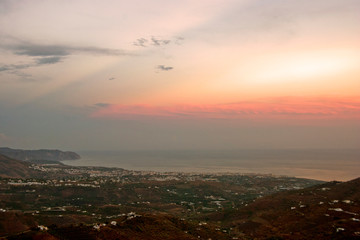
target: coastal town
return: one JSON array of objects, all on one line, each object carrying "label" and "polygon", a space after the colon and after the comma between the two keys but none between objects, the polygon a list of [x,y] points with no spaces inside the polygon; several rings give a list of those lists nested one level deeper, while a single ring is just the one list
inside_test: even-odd
[{"label": "coastal town", "polygon": [[89,167],[76,167],[68,166],[60,164],[32,164],[30,168],[41,173],[43,177],[24,179],[4,178],[0,179],[0,193],[1,197],[0,206],[2,212],[13,212],[34,217],[43,227],[53,223],[61,224],[76,223],[79,218],[84,222],[89,224],[101,222],[110,222],[119,217],[135,217],[144,213],[165,213],[174,215],[187,220],[195,220],[202,224],[207,224],[205,220],[207,215],[221,211],[238,209],[252,202],[257,198],[281,191],[301,189],[321,182],[320,181],[283,176],[252,174],[217,173],[219,174],[167,172],[134,171],[117,168]]},{"label": "coastal town", "polygon": [[[242,173],[161,172],[128,170],[120,168],[70,166],[57,161],[46,161],[42,163],[23,162],[0,155],[3,168],[0,180],[0,239],[33,239],[28,237],[39,235],[50,238],[55,235],[59,239],[73,239],[74,235],[82,239],[116,239],[118,235],[135,239],[146,237],[150,239],[247,239],[252,236],[286,236],[292,232],[293,221],[303,221],[303,228],[296,233],[300,236],[312,236],[315,231],[333,236],[360,236],[358,229],[359,223],[358,180],[343,183],[339,182],[325,182],[316,180],[268,174]],[[316,222],[316,228],[326,228],[326,232],[318,230],[308,230],[312,222]]]}]

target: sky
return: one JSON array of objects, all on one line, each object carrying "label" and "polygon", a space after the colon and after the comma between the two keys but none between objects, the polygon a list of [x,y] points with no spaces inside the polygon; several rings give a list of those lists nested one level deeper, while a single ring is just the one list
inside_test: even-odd
[{"label": "sky", "polygon": [[145,1],[79,0],[0,0],[0,146],[30,149],[46,148],[72,150],[223,149],[269,148],[360,148],[360,0],[212,0],[182,1],[160,0]]}]

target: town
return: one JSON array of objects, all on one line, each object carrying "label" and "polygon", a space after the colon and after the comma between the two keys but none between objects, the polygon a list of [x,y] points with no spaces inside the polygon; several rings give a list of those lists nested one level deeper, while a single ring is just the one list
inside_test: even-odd
[{"label": "town", "polygon": [[213,213],[231,211],[243,207],[260,197],[282,191],[300,189],[321,183],[320,181],[283,176],[279,176],[255,174],[236,174],[232,173],[224,174],[165,172],[134,171],[117,168],[91,167],[74,167],[61,164],[32,164],[31,168],[41,173],[41,178],[20,179],[0,178],[0,208],[2,212],[21,214],[25,217],[29,216],[44,227],[54,224],[60,225],[84,223],[88,224],[109,223],[120,217],[135,217],[144,213],[164,213],[204,225],[211,223],[216,225],[216,229],[226,232],[232,230],[223,228],[211,217]]}]

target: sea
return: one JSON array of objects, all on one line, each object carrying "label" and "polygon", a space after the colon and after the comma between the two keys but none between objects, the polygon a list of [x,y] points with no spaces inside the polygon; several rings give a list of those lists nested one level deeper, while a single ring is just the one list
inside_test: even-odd
[{"label": "sea", "polygon": [[75,160],[63,161],[64,164],[75,166],[91,166],[114,167],[132,170],[166,172],[209,173],[227,173],[250,174],[270,174],[280,176],[289,176],[328,181],[346,181],[360,177],[360,149],[244,149],[240,150],[159,150],[129,151],[80,151],[81,159]]}]

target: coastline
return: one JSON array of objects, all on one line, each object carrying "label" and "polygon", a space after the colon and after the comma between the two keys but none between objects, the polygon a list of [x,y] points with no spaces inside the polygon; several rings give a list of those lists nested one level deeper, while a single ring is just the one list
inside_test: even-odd
[{"label": "coastline", "polygon": [[348,154],[342,150],[329,152],[326,150],[316,150],[314,155],[314,150],[294,151],[288,150],[281,152],[270,151],[271,154],[264,156],[267,151],[263,150],[256,154],[252,151],[245,154],[229,153],[215,154],[211,155],[212,152],[187,152],[183,151],[165,152],[158,151],[130,152],[90,152],[80,153],[81,159],[75,160],[61,161],[62,163],[72,166],[85,166],[116,167],[131,170],[143,171],[201,173],[236,173],[243,174],[247,173],[252,174],[270,174],[280,176],[288,176],[326,181],[347,181],[359,177],[360,167],[360,150],[354,150]]}]

